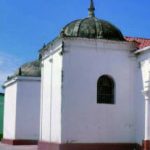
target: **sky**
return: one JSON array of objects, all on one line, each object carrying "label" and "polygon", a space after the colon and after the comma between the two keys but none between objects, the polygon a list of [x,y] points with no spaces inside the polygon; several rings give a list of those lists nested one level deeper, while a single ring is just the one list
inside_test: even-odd
[{"label": "sky", "polygon": [[[60,32],[63,27],[68,23],[74,20],[84,18],[88,16],[88,12],[87,10],[89,6],[90,0],[0,0],[0,86],[6,81],[7,76],[11,75],[19,66],[27,62],[34,60],[38,58],[38,50],[42,47],[44,43],[47,43],[56,37]],[[150,38],[150,1],[148,0],[94,0],[96,10],[95,13],[97,18],[103,19],[108,21],[117,26],[122,32],[126,36],[134,36],[139,37]],[[3,91],[0,87],[0,92],[4,92]]]}]

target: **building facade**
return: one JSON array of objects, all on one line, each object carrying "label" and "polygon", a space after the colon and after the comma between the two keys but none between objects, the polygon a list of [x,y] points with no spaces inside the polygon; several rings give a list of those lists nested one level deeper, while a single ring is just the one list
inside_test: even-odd
[{"label": "building facade", "polygon": [[16,145],[20,145],[29,144],[27,145],[37,144],[39,138],[40,114],[40,90],[41,82],[40,63],[39,61],[35,61],[33,62],[27,63],[21,66],[16,72],[13,76],[7,78],[9,79],[4,84],[5,91],[5,95],[4,116],[4,128],[3,130],[4,134],[2,142],[4,143]]},{"label": "building facade", "polygon": [[[89,11],[89,16],[83,19],[73,21],[65,26],[58,37],[46,45],[41,49],[39,58],[41,78],[38,78],[38,86],[31,82],[37,80],[37,76],[33,76],[34,71],[26,77],[23,73],[19,73],[22,69],[18,71],[18,74],[5,83],[6,93],[7,97],[12,97],[9,91],[8,85],[14,85],[9,83],[15,80],[15,84],[19,84],[20,79],[25,79],[24,83],[13,92],[22,96],[17,98],[13,97],[15,104],[10,106],[14,112],[13,116],[15,121],[11,127],[14,136],[17,132],[19,136],[13,137],[7,134],[7,130],[4,130],[4,140],[7,144],[7,139],[16,140],[34,139],[32,135],[25,136],[28,132],[32,133],[33,126],[29,125],[30,129],[23,126],[22,121],[26,112],[22,110],[34,105],[34,109],[30,107],[30,113],[37,111],[35,122],[37,123],[40,117],[38,126],[39,130],[38,143],[38,150],[81,150],[79,149],[95,150],[99,149],[104,150],[150,150],[150,89],[150,39],[146,39],[129,37],[124,37],[118,28],[107,21],[99,19],[95,16],[95,9],[93,1],[91,0]],[[8,114],[10,98],[6,98],[5,115],[5,120],[4,129],[7,128],[7,121],[10,117]],[[40,104],[35,101],[28,105],[25,99],[30,98],[30,101],[40,99]],[[17,124],[21,125],[18,127],[12,129],[12,127]],[[30,94],[23,94],[24,90]],[[31,93],[35,97],[30,97]],[[34,70],[31,66],[30,71]],[[20,112],[15,111],[20,109]],[[19,114],[20,117],[15,117]],[[28,86],[24,85],[28,83]]]},{"label": "building facade", "polygon": [[72,149],[89,149],[87,150],[101,149],[105,150],[112,149],[120,150],[127,149],[131,150],[144,148],[145,149],[149,149],[149,100],[149,55],[150,41],[147,40],[148,45],[140,46],[144,43],[135,42],[135,38],[124,37],[118,28],[106,21],[96,18],[94,12],[95,8],[92,0],[89,10],[89,15],[87,18],[76,20],[66,25],[57,39],[46,46],[41,51],[42,59],[41,63],[42,67],[41,71],[42,75],[41,85],[42,89],[41,94],[41,117],[39,146],[39,150],[48,150],[63,149],[67,150]]}]

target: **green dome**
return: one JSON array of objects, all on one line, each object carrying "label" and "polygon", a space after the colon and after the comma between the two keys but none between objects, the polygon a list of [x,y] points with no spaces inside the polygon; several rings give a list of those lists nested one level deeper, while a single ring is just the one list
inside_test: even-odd
[{"label": "green dome", "polygon": [[116,27],[110,23],[104,20],[103,20],[96,18],[94,13],[95,9],[94,5],[93,0],[91,0],[89,11],[89,16],[88,18],[76,20],[66,25],[63,29],[61,33],[61,36],[64,37],[77,37],[86,38],[101,39],[116,40],[120,41],[124,41],[123,35],[122,34],[120,30]]},{"label": "green dome", "polygon": [[21,76],[32,77],[40,77],[41,75],[41,69],[40,62],[41,61],[37,60],[32,62],[26,63],[19,68],[14,74],[14,75],[8,77],[8,81],[9,80],[17,76]]},{"label": "green dome", "polygon": [[38,60],[31,62],[25,64],[21,66],[15,74],[17,75],[24,76],[39,77],[41,76],[41,72],[40,61]]},{"label": "green dome", "polygon": [[64,27],[62,32],[61,33],[62,36],[65,37],[80,37],[85,38],[102,39],[115,40],[124,41],[123,35],[122,34],[120,30],[116,27],[110,23],[106,21],[98,19],[95,17],[90,17],[88,18],[76,20],[70,23]]}]

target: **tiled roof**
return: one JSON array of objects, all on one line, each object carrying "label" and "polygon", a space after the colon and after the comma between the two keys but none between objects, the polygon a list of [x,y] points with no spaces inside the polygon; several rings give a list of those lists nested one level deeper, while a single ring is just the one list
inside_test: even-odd
[{"label": "tiled roof", "polygon": [[139,49],[149,46],[150,46],[150,39],[143,38],[135,37],[123,37],[128,41],[136,42]]}]

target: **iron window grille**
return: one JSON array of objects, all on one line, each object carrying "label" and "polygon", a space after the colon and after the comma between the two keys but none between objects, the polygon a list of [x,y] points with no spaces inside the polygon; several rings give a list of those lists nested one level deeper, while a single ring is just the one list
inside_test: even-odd
[{"label": "iron window grille", "polygon": [[114,104],[114,81],[109,76],[105,75],[101,76],[98,80],[97,85],[97,103],[112,104]]}]

